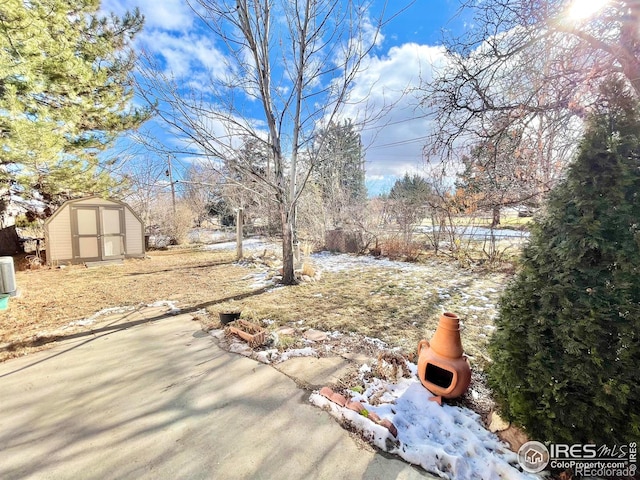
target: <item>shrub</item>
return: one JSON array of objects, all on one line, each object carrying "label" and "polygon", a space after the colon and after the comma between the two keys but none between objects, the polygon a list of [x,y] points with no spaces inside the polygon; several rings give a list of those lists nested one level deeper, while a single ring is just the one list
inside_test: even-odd
[{"label": "shrub", "polygon": [[409,262],[417,262],[418,259],[422,251],[422,246],[420,243],[412,241],[407,242],[404,238],[394,236],[387,239],[382,243],[381,254],[393,260],[401,260]]},{"label": "shrub", "polygon": [[27,228],[38,227],[39,225],[38,221],[36,220],[29,219],[26,215],[21,214],[16,217],[15,222],[15,226],[19,228]]},{"label": "shrub", "polygon": [[488,373],[497,401],[506,417],[524,426],[535,440],[555,442],[620,444],[640,440],[640,280],[640,125],[637,104],[621,85],[612,82],[606,88],[610,102],[592,117],[575,162],[569,169],[567,177],[551,194],[546,210],[533,224],[530,242],[523,252],[521,270],[504,293],[490,350],[494,362]]},{"label": "shrub", "polygon": [[160,234],[170,237],[170,245],[178,245],[187,243],[189,232],[192,228],[196,217],[190,208],[185,203],[179,203],[176,208],[175,215],[171,206],[167,204],[163,205],[155,212],[153,217],[157,224]]}]

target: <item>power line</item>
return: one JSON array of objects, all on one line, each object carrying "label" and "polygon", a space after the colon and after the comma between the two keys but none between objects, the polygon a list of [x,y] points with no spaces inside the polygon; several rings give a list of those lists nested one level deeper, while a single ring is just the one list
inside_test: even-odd
[{"label": "power line", "polygon": [[418,137],[413,139],[407,139],[389,143],[385,144],[372,146],[367,150],[373,150],[381,148],[387,148],[391,147],[396,146],[406,145],[414,143],[422,142],[426,141],[429,137],[427,136]]},{"label": "power line", "polygon": [[424,114],[421,115],[391,122],[385,123],[381,126],[374,126],[364,127],[359,131],[365,131],[379,129],[383,129],[388,126],[395,125],[403,123],[412,122],[416,120],[426,118],[432,114]]}]

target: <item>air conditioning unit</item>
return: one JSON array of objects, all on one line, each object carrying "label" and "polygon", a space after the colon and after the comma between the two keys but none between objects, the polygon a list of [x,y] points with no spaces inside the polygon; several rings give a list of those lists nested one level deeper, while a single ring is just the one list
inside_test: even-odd
[{"label": "air conditioning unit", "polygon": [[15,295],[17,289],[13,257],[0,257],[0,293],[6,294]]}]

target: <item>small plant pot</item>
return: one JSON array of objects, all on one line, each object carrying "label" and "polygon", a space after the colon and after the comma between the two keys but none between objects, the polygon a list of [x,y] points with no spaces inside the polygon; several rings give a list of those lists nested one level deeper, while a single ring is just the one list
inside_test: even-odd
[{"label": "small plant pot", "polygon": [[222,325],[226,325],[231,322],[239,319],[241,315],[241,311],[234,311],[230,312],[220,312],[219,315],[220,321]]},{"label": "small plant pot", "polygon": [[9,294],[0,294],[0,310],[7,310],[8,308],[8,304],[10,296]]}]

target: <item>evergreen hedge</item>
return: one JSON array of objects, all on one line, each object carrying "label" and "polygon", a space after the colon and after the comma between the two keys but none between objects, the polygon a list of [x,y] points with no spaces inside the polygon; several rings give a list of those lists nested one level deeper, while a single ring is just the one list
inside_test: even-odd
[{"label": "evergreen hedge", "polygon": [[529,245],[523,251],[521,268],[501,299],[496,332],[491,341],[490,350],[493,362],[488,371],[490,384],[503,415],[524,427],[532,439],[550,442],[617,444],[640,440],[640,115],[638,103],[619,82],[611,82],[605,88],[609,101],[592,115],[575,161],[570,167],[566,178],[551,194],[545,211],[533,223]]}]

